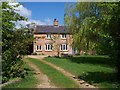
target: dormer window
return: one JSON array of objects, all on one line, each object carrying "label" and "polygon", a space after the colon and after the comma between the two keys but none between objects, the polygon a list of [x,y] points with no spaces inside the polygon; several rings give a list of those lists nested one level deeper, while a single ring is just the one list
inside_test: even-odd
[{"label": "dormer window", "polygon": [[46,34],[46,38],[49,39],[51,38],[51,34]]},{"label": "dormer window", "polygon": [[62,39],[66,39],[66,34],[62,34],[61,37]]}]

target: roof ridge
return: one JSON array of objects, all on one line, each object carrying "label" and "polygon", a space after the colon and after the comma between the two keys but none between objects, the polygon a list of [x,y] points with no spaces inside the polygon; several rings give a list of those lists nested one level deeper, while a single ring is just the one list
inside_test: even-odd
[{"label": "roof ridge", "polygon": [[[57,26],[49,25],[36,25],[39,26],[44,26],[42,27],[49,26],[55,27]],[[61,25],[59,26],[56,27],[66,27]]]}]

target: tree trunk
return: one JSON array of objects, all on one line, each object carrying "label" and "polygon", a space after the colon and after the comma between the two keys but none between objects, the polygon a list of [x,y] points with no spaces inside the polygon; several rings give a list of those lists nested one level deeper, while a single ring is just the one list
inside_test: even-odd
[{"label": "tree trunk", "polygon": [[88,56],[89,50],[89,42],[88,40],[86,47],[86,53]]},{"label": "tree trunk", "polygon": [[58,50],[57,56],[60,57],[59,54],[60,54]]}]

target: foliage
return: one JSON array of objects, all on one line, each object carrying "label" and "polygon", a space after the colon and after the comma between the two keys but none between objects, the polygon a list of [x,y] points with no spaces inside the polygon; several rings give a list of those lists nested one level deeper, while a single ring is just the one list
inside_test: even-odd
[{"label": "foliage", "polygon": [[34,71],[33,73],[32,68],[27,65],[27,63],[24,63],[23,66],[27,72],[27,77],[23,78],[18,82],[11,84],[9,84],[1,89],[6,90],[8,88],[34,88],[37,84],[39,82],[34,76]]},{"label": "foliage", "polygon": [[[51,39],[52,43],[51,41],[52,47],[52,48],[56,53],[57,51],[57,55],[59,58],[61,53],[62,54],[60,50],[60,46],[62,43],[61,44],[61,39],[60,34],[52,34]],[[67,34],[66,35],[66,39],[65,40],[66,42],[65,43],[70,46],[71,46],[73,41],[72,36],[73,35]]]},{"label": "foliage", "polygon": [[52,47],[52,48],[56,53],[57,51],[57,55],[59,58],[60,54],[60,49],[61,41],[60,34],[56,35],[58,34],[53,34],[51,38],[52,42],[51,41]]},{"label": "foliage", "polygon": [[[120,58],[119,60],[120,52],[120,29],[119,25],[120,21],[120,2],[110,2],[102,3],[104,2],[98,3],[90,2],[86,3],[84,2],[80,2],[75,4],[74,4],[72,8],[68,9],[69,10],[65,13],[65,17],[66,25],[68,25],[69,26],[73,34],[74,43],[75,45],[78,49],[80,48],[88,50],[94,48],[98,53],[99,54],[104,54],[109,55],[113,57],[114,57],[115,61],[116,61],[116,65],[118,73],[118,77],[120,81]],[[88,44],[91,43],[90,45]]]},{"label": "foliage", "polygon": [[113,47],[110,52],[113,56],[116,62],[117,74],[119,75],[117,76],[119,81],[120,81],[120,64],[119,66],[120,62],[120,57],[119,59],[120,53],[120,26],[119,28],[120,24],[120,2],[115,2],[113,3],[101,3],[103,4],[99,5],[100,11],[100,18],[101,16],[100,21],[104,22],[103,23],[103,28],[102,30],[108,34],[109,34],[109,37],[112,42],[112,45]]},{"label": "foliage", "polygon": [[21,59],[22,59],[22,56],[26,54],[30,43],[32,42],[32,38],[30,33],[28,33],[27,28],[22,27],[19,29],[16,28],[16,25],[17,21],[26,20],[28,20],[22,16],[21,16],[17,13],[16,12],[14,8],[19,6],[19,4],[18,4],[14,6],[8,6],[10,5],[6,2],[3,2],[2,5],[2,77],[3,75],[2,81],[3,83],[7,81],[11,78],[16,77],[24,77],[25,73],[24,69],[22,65],[23,63]]},{"label": "foliage", "polygon": [[[94,34],[98,34],[98,33],[95,28],[94,30],[93,27],[92,22],[94,21],[94,23],[97,22],[93,20],[95,20],[96,15],[97,17],[96,12],[94,12],[97,8],[96,9],[96,4],[94,3],[86,3],[82,2],[80,3],[76,3],[76,5],[71,6],[67,8],[65,15],[65,23],[66,21],[65,25],[69,26],[70,29],[73,34],[73,37],[74,45],[78,50],[82,49],[86,51],[86,52],[90,50],[93,50],[96,45],[96,44],[93,42],[97,40],[97,35]],[[67,9],[69,8],[71,7],[71,9]]]}]

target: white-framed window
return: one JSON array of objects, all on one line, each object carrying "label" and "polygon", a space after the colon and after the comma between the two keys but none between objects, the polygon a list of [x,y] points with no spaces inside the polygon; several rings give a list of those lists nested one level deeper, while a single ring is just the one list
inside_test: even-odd
[{"label": "white-framed window", "polygon": [[61,37],[62,39],[66,39],[66,34],[62,34]]},{"label": "white-framed window", "polygon": [[45,50],[48,51],[52,51],[52,45],[50,44],[46,44],[45,46]]},{"label": "white-framed window", "polygon": [[37,51],[41,51],[42,50],[42,46],[41,45],[37,45],[36,48]]},{"label": "white-framed window", "polygon": [[46,38],[49,39],[51,38],[51,34],[46,34]]},{"label": "white-framed window", "polygon": [[63,51],[67,51],[67,44],[61,44],[60,46],[60,50]]}]

